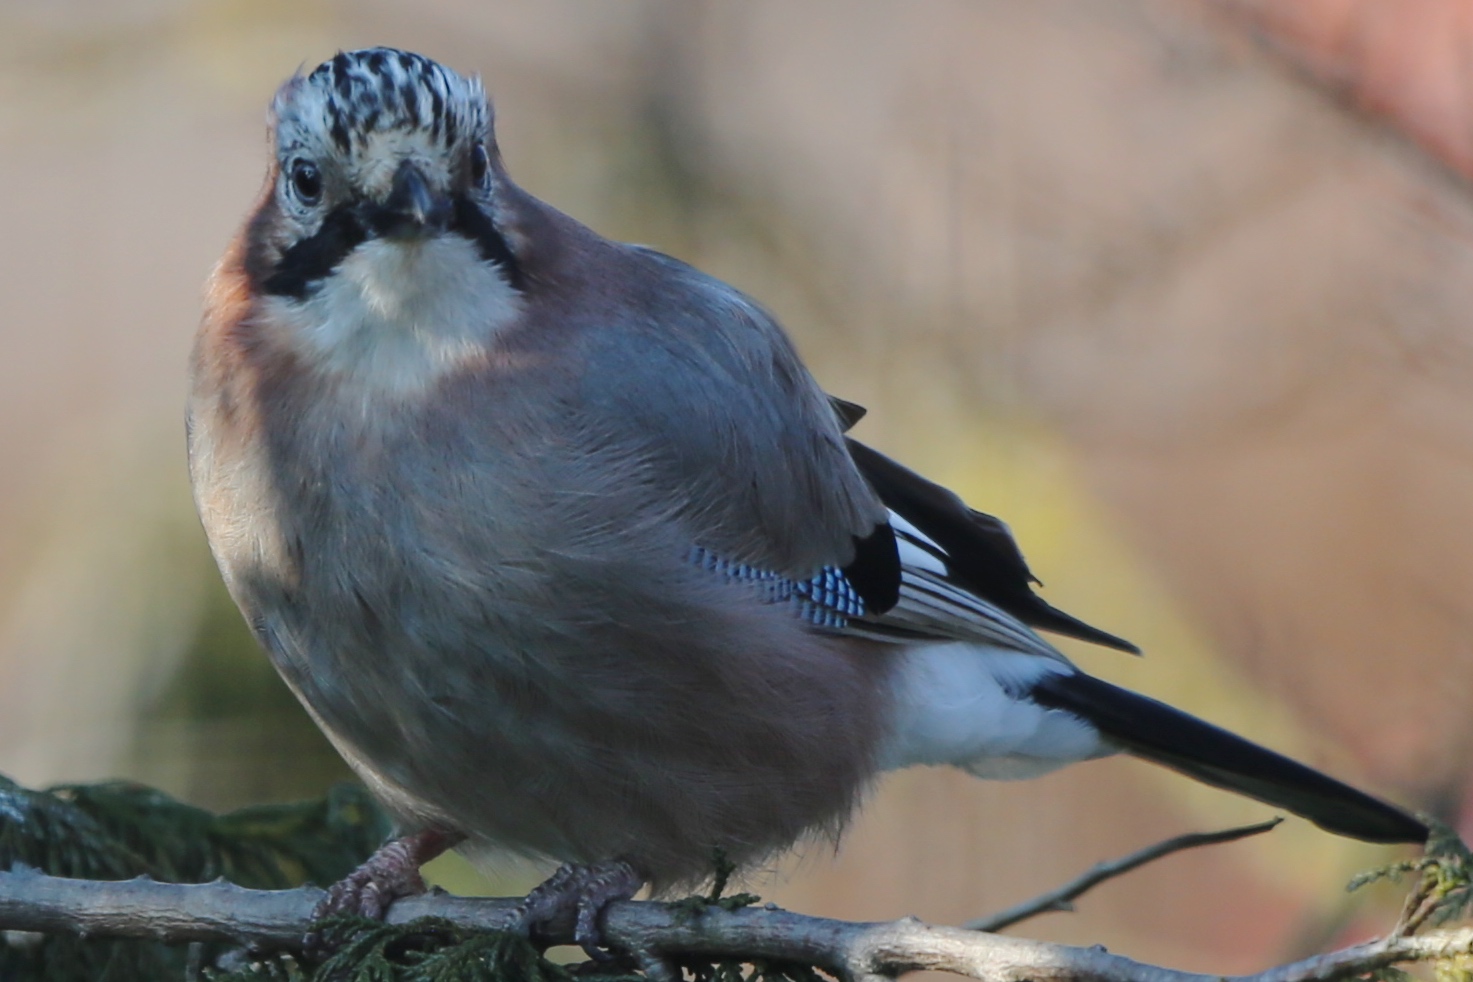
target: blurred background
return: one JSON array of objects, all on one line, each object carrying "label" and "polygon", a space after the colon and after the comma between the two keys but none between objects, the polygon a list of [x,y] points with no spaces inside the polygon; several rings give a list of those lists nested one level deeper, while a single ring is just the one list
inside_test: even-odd
[{"label": "blurred background", "polygon": [[[131,776],[213,809],[315,794],[347,773],[256,651],[217,580],[189,501],[181,430],[185,366],[205,276],[255,198],[264,170],[264,108],[279,81],[341,49],[381,43],[416,49],[485,79],[497,102],[502,150],[521,184],[607,235],[652,244],[738,284],[778,312],[825,387],[872,410],[857,434],[1010,521],[1050,601],[1144,646],[1144,660],[1065,645],[1089,670],[1185,706],[1387,795],[1458,822],[1473,788],[1473,333],[1473,4],[1465,0],[504,0],[63,0],[0,0],[0,771],[29,784]],[[1178,833],[1267,817],[1267,810],[1135,762],[1110,760],[1012,786],[932,770],[887,778],[838,851],[814,844],[751,885],[784,906],[843,917],[963,921],[1055,886],[1094,862]],[[1342,897],[1349,874],[1395,855],[1290,822],[1269,836],[1164,860],[1021,930],[1201,971],[1241,972],[1387,925],[1395,890]],[[479,883],[453,860],[435,871],[452,888],[520,892],[534,872]]]}]

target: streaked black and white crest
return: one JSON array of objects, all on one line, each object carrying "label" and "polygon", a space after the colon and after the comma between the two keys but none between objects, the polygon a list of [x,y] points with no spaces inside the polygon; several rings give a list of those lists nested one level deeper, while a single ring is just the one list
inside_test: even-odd
[{"label": "streaked black and white crest", "polygon": [[325,150],[320,144],[325,136],[336,153],[345,156],[360,150],[376,135],[402,134],[424,138],[431,144],[424,149],[450,151],[488,136],[490,112],[481,82],[475,77],[467,78],[419,54],[381,47],[337,54],[305,76],[296,76],[281,87],[272,106],[279,154],[284,157],[297,152]]}]

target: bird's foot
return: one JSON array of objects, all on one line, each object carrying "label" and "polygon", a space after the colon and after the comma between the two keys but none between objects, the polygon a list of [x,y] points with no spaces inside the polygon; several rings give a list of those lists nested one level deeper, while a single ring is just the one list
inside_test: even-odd
[{"label": "bird's foot", "polygon": [[[420,867],[463,840],[463,836],[438,830],[427,830],[388,841],[349,875],[331,886],[313,910],[311,918],[314,925],[325,918],[340,915],[354,915],[382,921],[393,901],[403,897],[426,893],[426,885],[419,871]],[[303,946],[307,954],[315,960],[326,954],[321,934],[314,928],[304,937]]]},{"label": "bird's foot", "polygon": [[517,928],[528,935],[537,928],[571,912],[575,915],[575,941],[594,960],[604,964],[614,959],[604,941],[600,917],[608,905],[631,898],[644,884],[644,879],[628,862],[618,860],[590,865],[563,864],[551,877],[531,891],[517,909]]}]

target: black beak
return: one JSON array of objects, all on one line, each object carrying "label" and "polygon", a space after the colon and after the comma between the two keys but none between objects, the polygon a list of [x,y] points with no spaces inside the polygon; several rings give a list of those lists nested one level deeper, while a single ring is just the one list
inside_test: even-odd
[{"label": "black beak", "polygon": [[400,165],[395,175],[390,194],[376,216],[375,228],[381,235],[421,237],[443,231],[448,228],[453,211],[449,199],[432,191],[420,169],[406,159]]}]

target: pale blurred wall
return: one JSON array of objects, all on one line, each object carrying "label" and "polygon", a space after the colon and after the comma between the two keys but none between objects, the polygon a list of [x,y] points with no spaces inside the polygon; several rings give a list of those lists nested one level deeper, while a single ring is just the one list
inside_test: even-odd
[{"label": "pale blurred wall", "polygon": [[[1009,519],[1053,601],[1145,645],[1146,660],[1069,649],[1096,671],[1179,702],[1408,801],[1449,804],[1466,786],[1469,509],[1467,189],[1386,128],[1354,117],[1215,6],[1191,2],[806,0],[526,0],[514,3],[11,2],[0,6],[0,469],[0,767],[27,783],[132,774],[214,807],[310,791],[341,771],[250,649],[220,594],[187,502],[179,408],[200,283],[260,186],[264,106],[278,80],[342,47],[391,42],[482,72],[498,103],[502,148],[522,184],[609,235],[649,242],[733,280],[776,309],[827,386],[872,408],[859,433]],[[793,907],[848,916],[963,919],[1056,884],[1095,860],[1189,828],[1261,817],[1266,811],[1132,762],[1103,761],[1025,785],[988,785],[938,772],[889,779],[834,859],[824,846],[761,891]],[[1315,936],[1347,874],[1383,856],[1295,824],[1269,838],[1163,862],[1025,930],[1207,971],[1246,971]]]}]

